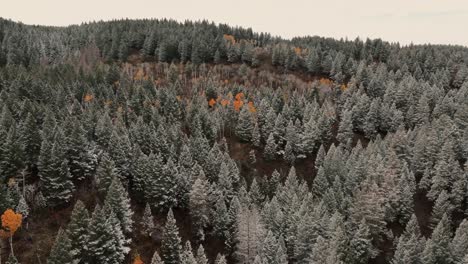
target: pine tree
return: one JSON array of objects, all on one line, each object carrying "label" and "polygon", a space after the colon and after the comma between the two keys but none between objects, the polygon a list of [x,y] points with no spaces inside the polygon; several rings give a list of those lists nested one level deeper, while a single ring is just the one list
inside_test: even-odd
[{"label": "pine tree", "polygon": [[60,228],[55,241],[55,242],[51,250],[50,254],[48,258],[47,263],[54,264],[73,263],[74,259],[71,242],[66,233],[61,229]]},{"label": "pine tree", "polygon": [[187,241],[181,255],[181,263],[184,264],[197,264],[197,261],[194,255],[193,256],[192,248],[190,242],[191,241]]},{"label": "pine tree", "polygon": [[456,230],[455,235],[450,245],[451,253],[451,255],[453,258],[454,263],[462,263],[464,256],[468,253],[466,253],[468,249],[468,220],[464,219]]},{"label": "pine tree", "polygon": [[27,218],[29,215],[30,209],[26,201],[26,200],[22,194],[21,196],[18,203],[16,207],[16,212],[20,213],[22,216],[23,220]]},{"label": "pine tree", "polygon": [[106,212],[97,206],[96,207],[89,225],[89,238],[88,247],[89,253],[88,262],[95,263],[103,263],[107,264],[114,263],[122,263],[126,254],[130,251],[126,245],[130,242],[126,240],[117,219],[112,211],[110,213]]},{"label": "pine tree", "polygon": [[264,154],[265,159],[269,160],[273,160],[276,158],[277,152],[277,146],[274,138],[273,133],[270,133],[266,142],[266,143],[265,147],[263,156]]},{"label": "pine tree", "polygon": [[159,255],[157,251],[155,251],[152,257],[151,262],[150,264],[164,264],[164,263]]},{"label": "pine tree", "polygon": [[352,139],[354,134],[353,131],[352,115],[351,111],[345,111],[343,114],[342,119],[339,125],[338,131],[337,138],[340,142],[345,144],[349,141],[348,140]]},{"label": "pine tree", "polygon": [[447,215],[444,215],[433,232],[431,238],[427,241],[426,245],[422,254],[423,263],[432,264],[447,263],[451,263],[452,260],[450,254],[450,242],[451,240],[450,223]]},{"label": "pine tree", "polygon": [[75,119],[70,120],[70,128],[68,132],[67,130],[66,143],[65,141],[66,147],[67,157],[69,161],[70,172],[75,180],[82,180],[90,176],[94,170],[95,162],[95,158],[88,145],[88,143],[85,137],[85,132],[79,121]]},{"label": "pine tree", "polygon": [[101,155],[101,159],[97,167],[95,178],[96,187],[101,194],[106,194],[114,178],[117,178],[117,171],[114,163],[110,158],[106,152],[105,152]]},{"label": "pine tree", "polygon": [[218,254],[215,260],[215,264],[227,264],[227,262],[225,256],[223,255]]},{"label": "pine tree", "polygon": [[24,152],[22,147],[20,138],[16,130],[16,125],[13,124],[9,129],[5,139],[2,145],[0,145],[0,179],[3,183],[8,178],[15,177],[23,166]]},{"label": "pine tree", "polygon": [[450,215],[453,210],[449,195],[448,194],[444,189],[439,195],[439,196],[435,202],[432,212],[430,221],[432,227],[435,227],[440,221],[445,214]]},{"label": "pine tree", "polygon": [[105,199],[104,206],[104,210],[108,212],[110,211],[114,212],[116,217],[120,222],[121,227],[122,231],[128,234],[132,232],[133,219],[132,221],[133,212],[131,209],[130,199],[128,194],[121,182],[118,178],[114,178],[110,186]]},{"label": "pine tree", "polygon": [[350,260],[349,258],[350,263],[357,263],[355,264],[361,263],[363,264],[368,263],[369,259],[375,256],[374,254],[375,252],[373,248],[371,235],[369,228],[366,223],[364,218],[360,224],[358,229],[351,239],[349,253],[350,251]]},{"label": "pine tree", "polygon": [[214,210],[211,217],[212,221],[211,221],[213,228],[213,234],[217,237],[224,239],[228,236],[228,211],[226,205],[225,198],[223,197],[219,197],[216,201]]},{"label": "pine tree", "polygon": [[237,243],[236,256],[237,259],[240,263],[253,261],[256,255],[260,252],[261,248],[260,244],[263,238],[263,228],[260,222],[259,215],[255,208],[251,210],[247,208],[242,208],[239,212],[237,216],[237,226],[236,239]]},{"label": "pine tree", "polygon": [[161,252],[162,259],[165,264],[177,264],[181,263],[181,255],[182,251],[178,228],[173,213],[171,208],[168,213],[162,239]]},{"label": "pine tree", "polygon": [[57,131],[52,145],[47,140],[43,142],[41,149],[41,154],[39,160],[39,174],[42,186],[42,191],[44,194],[48,205],[53,206],[57,206],[66,203],[71,199],[74,189],[74,185],[71,179],[72,177],[69,171],[67,160],[65,158],[65,151],[62,144],[63,142],[63,138],[61,131]]},{"label": "pine tree", "polygon": [[143,215],[142,222],[141,220],[142,230],[144,235],[151,235],[151,234],[154,229],[154,220],[152,215],[151,208],[148,203],[146,203]]},{"label": "pine tree", "polygon": [[205,177],[203,171],[195,181],[193,185],[189,195],[190,199],[189,204],[190,214],[192,217],[194,228],[197,234],[197,236],[200,240],[204,240],[204,228],[207,226],[209,218],[209,198],[207,194],[209,188],[209,184]]},{"label": "pine tree", "polygon": [[88,232],[89,224],[90,220],[88,211],[82,202],[79,199],[75,204],[74,208],[71,215],[70,220],[67,227],[66,232],[71,244],[70,251],[73,255],[73,259],[79,263],[83,263],[87,257],[88,243]]},{"label": "pine tree", "polygon": [[29,112],[26,118],[20,125],[20,133],[21,143],[25,152],[26,160],[26,164],[30,169],[37,165],[38,160],[40,152],[41,143],[42,141],[38,125],[36,119]]},{"label": "pine tree", "polygon": [[247,106],[243,106],[241,110],[239,116],[239,117],[236,128],[236,135],[243,141],[249,142],[251,141],[254,128],[254,124],[252,118],[252,116]]},{"label": "pine tree", "polygon": [[203,245],[200,244],[200,246],[198,248],[196,256],[197,264],[208,264],[208,259],[207,259]]}]

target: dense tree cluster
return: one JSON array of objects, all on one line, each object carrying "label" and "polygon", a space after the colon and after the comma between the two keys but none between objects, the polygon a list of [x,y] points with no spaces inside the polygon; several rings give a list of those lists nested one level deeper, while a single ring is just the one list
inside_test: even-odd
[{"label": "dense tree cluster", "polygon": [[[73,208],[71,215],[53,237],[54,242],[46,263],[122,263],[136,256],[148,263],[294,263],[361,264],[379,258],[388,263],[466,263],[468,244],[466,210],[468,181],[465,163],[468,157],[468,48],[452,46],[401,46],[376,40],[356,41],[324,39],[316,37],[285,40],[243,29],[203,22],[178,23],[168,20],[152,20],[99,22],[64,28],[35,27],[0,19],[0,211],[14,207],[27,221],[47,220],[44,210],[59,211]],[[162,240],[149,257],[135,248],[142,238]],[[269,62],[276,68],[269,70],[255,68]]]}]

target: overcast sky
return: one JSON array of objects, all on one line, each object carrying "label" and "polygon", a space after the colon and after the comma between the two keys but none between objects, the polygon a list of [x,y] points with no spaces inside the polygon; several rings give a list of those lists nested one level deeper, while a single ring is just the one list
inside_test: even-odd
[{"label": "overcast sky", "polygon": [[381,38],[392,42],[411,43],[459,44],[468,46],[468,0],[182,0],[39,0],[0,0],[0,16],[28,24],[57,25],[61,26],[96,20],[108,20],[118,18],[171,18],[181,21],[188,19],[193,20],[206,19],[219,23],[251,27],[256,31],[263,31],[288,38],[296,36],[315,35],[338,38],[345,37],[352,39],[358,36],[362,38]]}]

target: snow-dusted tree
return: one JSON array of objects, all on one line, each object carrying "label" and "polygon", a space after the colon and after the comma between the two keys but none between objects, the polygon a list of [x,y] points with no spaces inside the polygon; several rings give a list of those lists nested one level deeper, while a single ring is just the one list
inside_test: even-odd
[{"label": "snow-dusted tree", "polygon": [[73,259],[79,263],[82,263],[86,260],[88,251],[88,231],[90,219],[89,218],[89,213],[83,203],[79,199],[75,204],[66,231],[67,235],[70,240],[71,244],[71,248],[70,249],[73,255]]},{"label": "snow-dusted tree", "polygon": [[89,225],[89,234],[88,247],[89,253],[87,261],[94,263],[112,264],[119,263],[123,263],[126,255],[129,251],[127,245],[129,241],[124,236],[118,220],[113,212],[107,212],[96,206],[94,213]]},{"label": "snow-dusted tree", "polygon": [[260,253],[261,249],[261,244],[263,240],[264,232],[262,225],[260,221],[260,216],[255,208],[249,210],[248,208],[242,207],[238,213],[237,218],[237,229],[236,236],[237,246],[235,255],[237,260],[241,263],[254,261],[256,255]]},{"label": "snow-dusted tree", "polygon": [[164,264],[164,263],[159,255],[157,251],[155,251],[152,257],[150,264]]},{"label": "snow-dusted tree", "polygon": [[451,232],[450,222],[447,216],[448,215],[444,215],[434,230],[430,239],[426,243],[422,256],[423,263],[432,264],[447,263],[451,263],[452,260],[450,252]]},{"label": "snow-dusted tree", "polygon": [[204,239],[204,229],[208,224],[210,208],[208,192],[209,192],[209,182],[206,180],[203,170],[195,181],[191,189],[189,196],[189,206],[190,214],[192,218],[193,226],[198,238],[203,241]]},{"label": "snow-dusted tree", "polygon": [[341,121],[339,124],[338,132],[337,137],[338,141],[345,144],[349,141],[348,140],[352,139],[354,134],[353,130],[352,115],[351,111],[347,110],[345,110],[342,116]]},{"label": "snow-dusted tree", "polygon": [[130,234],[132,231],[133,219],[132,221],[133,212],[131,208],[130,199],[128,194],[126,190],[123,186],[119,178],[114,178],[110,186],[106,196],[103,209],[108,212],[111,211],[115,213],[115,215],[120,222],[121,227],[124,232]]},{"label": "snow-dusted tree", "polygon": [[197,264],[208,264],[208,259],[207,259],[203,245],[200,244],[197,250],[196,258],[197,262]]},{"label": "snow-dusted tree", "polygon": [[52,248],[49,256],[47,260],[47,263],[53,264],[74,263],[74,257],[72,249],[70,240],[65,232],[61,229],[59,229],[55,242]]},{"label": "snow-dusted tree", "polygon": [[263,155],[268,160],[273,160],[276,158],[277,154],[277,145],[275,141],[273,133],[270,133],[266,142]]},{"label": "snow-dusted tree", "polygon": [[166,222],[163,233],[161,249],[161,257],[165,264],[180,264],[181,262],[182,247],[178,229],[174,215],[172,209],[169,209]]},{"label": "snow-dusted tree", "polygon": [[101,156],[99,164],[98,164],[95,176],[95,183],[97,188],[100,193],[105,194],[106,194],[113,179],[118,177],[117,176],[117,171],[114,163],[106,152],[104,152]]},{"label": "snow-dusted tree", "polygon": [[147,203],[146,203],[142,219],[141,223],[142,229],[144,235],[151,235],[152,232],[154,228],[154,221],[150,205]]}]

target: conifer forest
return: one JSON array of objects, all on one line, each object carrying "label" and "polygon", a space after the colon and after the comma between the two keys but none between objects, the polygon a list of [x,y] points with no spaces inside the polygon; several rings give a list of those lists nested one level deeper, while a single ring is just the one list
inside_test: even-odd
[{"label": "conifer forest", "polygon": [[285,39],[243,28],[203,21],[178,22],[168,19],[112,20],[62,27],[28,25],[0,18],[0,263],[81,264],[359,264],[468,264],[468,47],[453,45],[402,45],[378,39],[336,39],[313,36]]}]

